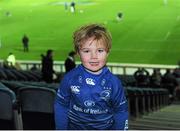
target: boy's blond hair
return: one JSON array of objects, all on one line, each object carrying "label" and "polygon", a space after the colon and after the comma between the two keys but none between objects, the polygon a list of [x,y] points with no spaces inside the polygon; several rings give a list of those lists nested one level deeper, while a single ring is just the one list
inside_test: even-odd
[{"label": "boy's blond hair", "polygon": [[108,53],[111,48],[112,40],[110,32],[103,26],[99,24],[89,24],[84,26],[83,26],[76,30],[73,35],[73,41],[75,50],[78,54],[80,48],[84,42],[90,38],[92,38],[97,41],[102,40],[103,43],[106,48],[106,50]]}]

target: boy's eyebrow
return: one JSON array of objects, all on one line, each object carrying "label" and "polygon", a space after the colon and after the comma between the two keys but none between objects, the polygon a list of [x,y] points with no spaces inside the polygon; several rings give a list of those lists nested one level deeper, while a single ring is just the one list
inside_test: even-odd
[{"label": "boy's eyebrow", "polygon": [[88,48],[79,48],[82,49],[90,49]]},{"label": "boy's eyebrow", "polygon": [[[96,48],[99,49],[107,49],[104,47],[98,47],[100,48]],[[87,47],[88,48],[79,48],[82,50],[87,49],[91,49]]]}]

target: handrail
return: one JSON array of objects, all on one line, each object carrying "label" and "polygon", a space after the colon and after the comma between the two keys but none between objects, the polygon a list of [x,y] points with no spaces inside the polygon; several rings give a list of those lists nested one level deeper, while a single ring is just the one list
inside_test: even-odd
[{"label": "handrail", "polygon": [[[134,73],[139,67],[142,67],[149,71],[149,73],[153,73],[152,72],[154,68],[159,68],[161,71],[161,73],[164,73],[166,69],[174,69],[178,67],[177,65],[161,65],[145,64],[138,64],[122,63],[112,63],[108,62],[107,65],[111,72],[115,74],[119,74],[130,75]],[[31,61],[25,60],[27,61],[17,60],[17,63],[19,63],[22,70],[28,70],[35,64],[38,69],[41,69],[41,61]],[[64,61],[54,61],[54,65],[53,67],[56,72],[65,72]],[[3,64],[3,60],[0,60],[0,66],[4,65]],[[80,62],[76,62],[77,65],[81,63]]]}]

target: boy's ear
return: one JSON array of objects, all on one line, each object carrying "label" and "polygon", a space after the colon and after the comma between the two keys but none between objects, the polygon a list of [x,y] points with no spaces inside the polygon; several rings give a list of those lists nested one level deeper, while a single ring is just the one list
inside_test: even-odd
[{"label": "boy's ear", "polygon": [[78,53],[76,53],[78,57],[80,56],[79,51],[76,52]]},{"label": "boy's ear", "polygon": [[107,52],[107,56],[108,58],[109,54],[110,51]]}]

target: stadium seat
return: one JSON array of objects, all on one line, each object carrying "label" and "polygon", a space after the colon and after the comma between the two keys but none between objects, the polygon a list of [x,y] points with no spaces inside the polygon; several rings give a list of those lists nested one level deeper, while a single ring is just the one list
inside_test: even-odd
[{"label": "stadium seat", "polygon": [[3,70],[4,69],[0,68],[0,80],[7,80],[8,78],[6,74]]},{"label": "stadium seat", "polygon": [[1,81],[0,83],[0,88],[7,88]]},{"label": "stadium seat", "polygon": [[24,85],[20,83],[22,82],[16,81],[12,81],[2,80],[1,82],[7,87],[12,90],[16,95],[18,90],[18,89],[24,86]]},{"label": "stadium seat", "polygon": [[30,70],[26,72],[34,76],[35,77],[37,77],[35,78],[39,80],[37,81],[42,81],[42,75],[41,71],[38,70],[34,71],[30,71]]},{"label": "stadium seat", "polygon": [[5,69],[2,71],[4,71],[8,78],[8,80],[18,80],[18,77],[17,79],[16,75],[13,74],[10,70],[11,69]]},{"label": "stadium seat", "polygon": [[22,82],[20,83],[27,86],[31,86],[42,87],[53,89],[57,91],[59,86],[59,83],[52,83],[38,82],[34,82],[24,81],[26,82]]},{"label": "stadium seat", "polygon": [[10,69],[11,73],[13,73],[17,78],[17,80],[22,81],[27,81],[28,80],[26,76],[25,76],[17,70],[15,69]]},{"label": "stadium seat", "polygon": [[133,119],[137,117],[139,117],[139,104],[138,97],[138,93],[135,87],[127,87],[128,98],[129,104],[129,108],[130,112],[129,113],[131,118]]},{"label": "stadium seat", "polygon": [[29,81],[40,81],[39,78],[38,79],[34,73],[33,75],[30,71],[26,71],[20,70],[19,72],[25,76],[28,80]]},{"label": "stadium seat", "polygon": [[6,87],[2,84],[0,84],[0,130],[7,130],[18,129],[18,121],[17,117],[18,115],[16,103],[16,98],[15,93]]},{"label": "stadium seat", "polygon": [[133,75],[117,75],[117,76],[121,81],[123,86],[135,86],[136,85],[136,81]]},{"label": "stadium seat", "polygon": [[139,115],[144,115],[146,113],[145,110],[145,96],[143,88],[136,88],[137,95],[138,99],[139,113]]},{"label": "stadium seat", "polygon": [[23,87],[18,90],[18,100],[20,104],[21,113],[22,115],[23,129],[28,130],[34,130],[32,129],[39,130],[53,130],[55,129],[54,116],[54,111],[53,107],[54,103],[54,99],[56,94],[55,90],[47,88],[39,87]]}]

